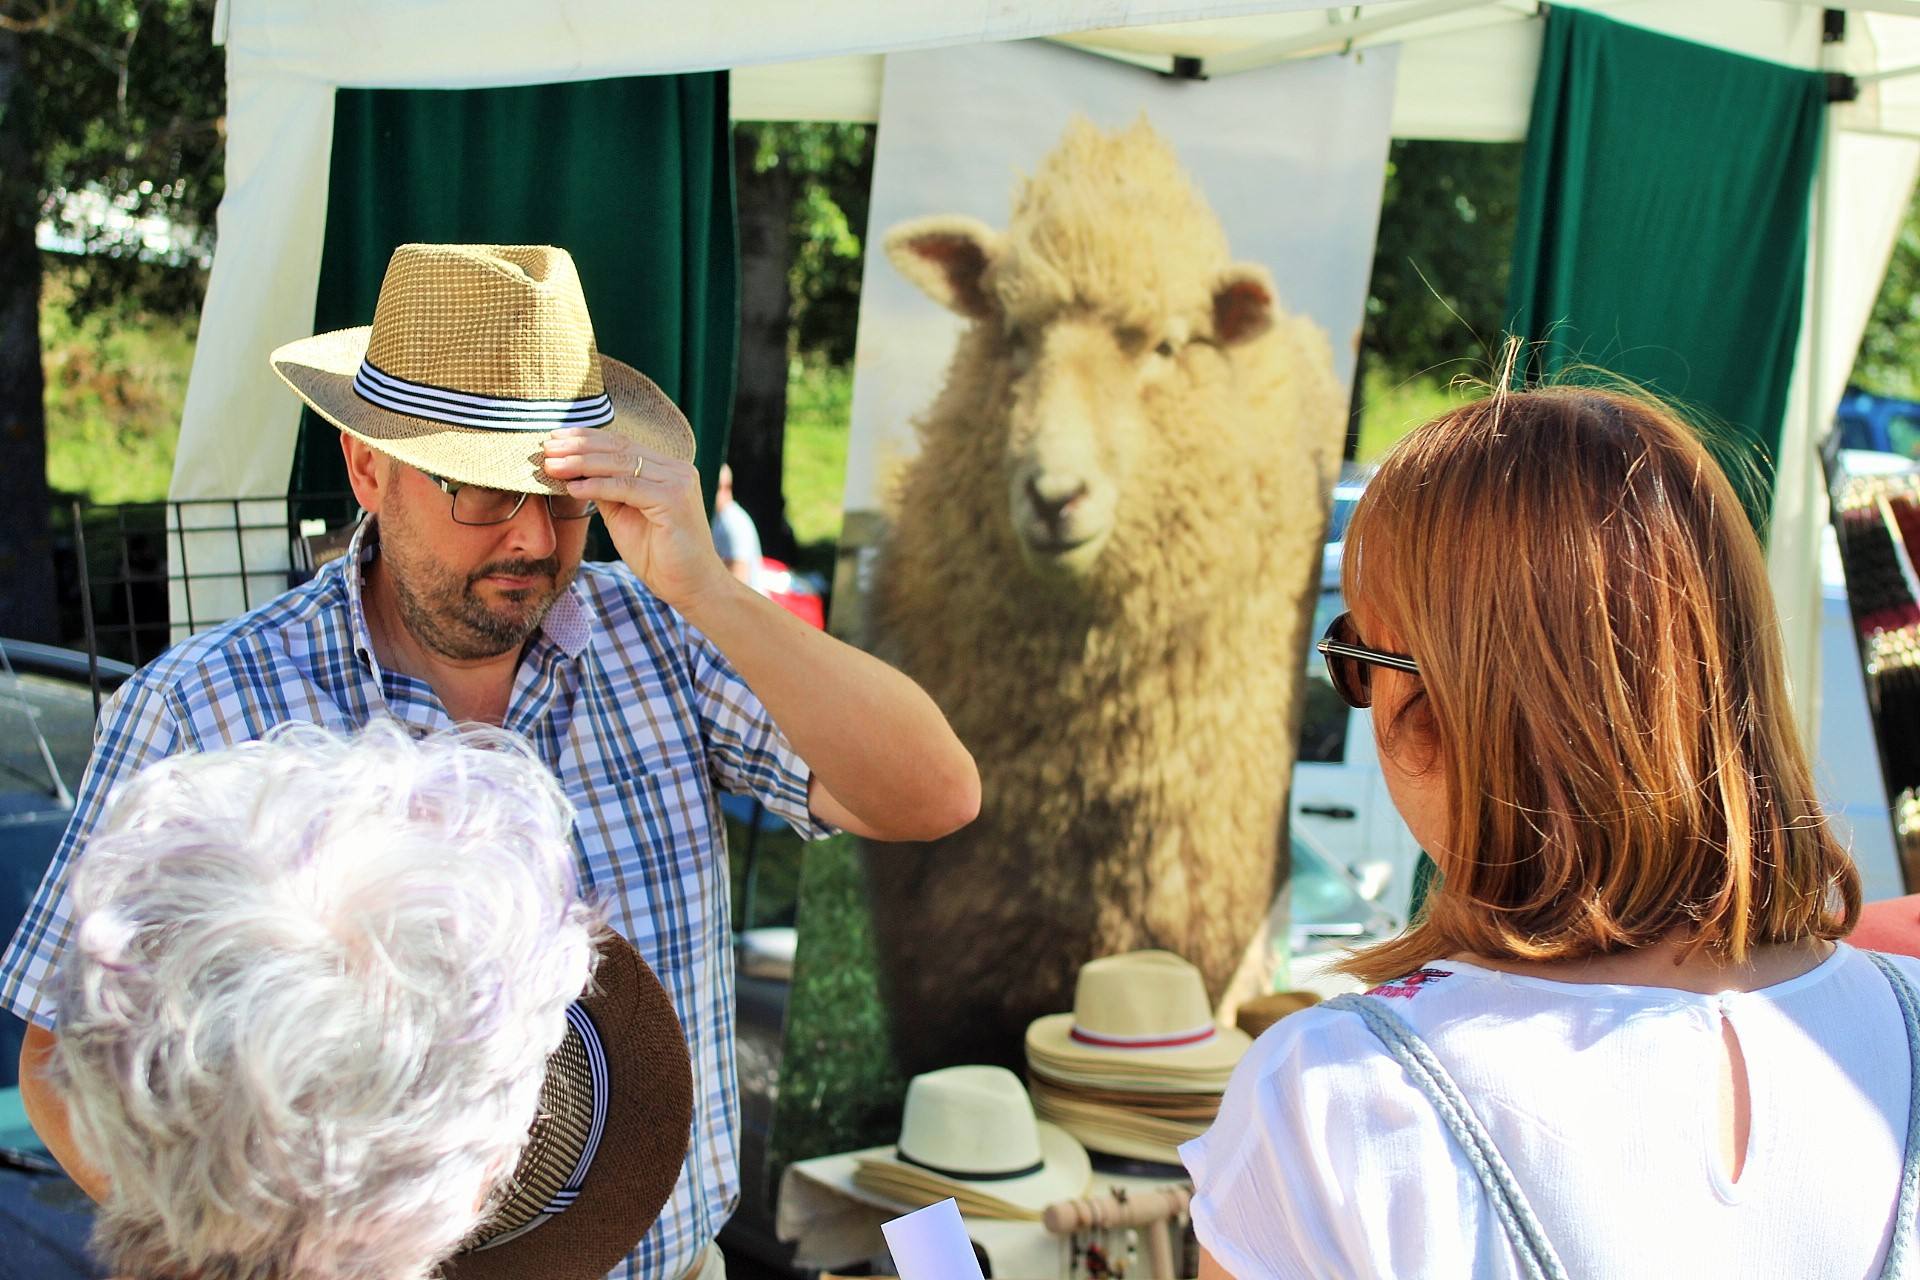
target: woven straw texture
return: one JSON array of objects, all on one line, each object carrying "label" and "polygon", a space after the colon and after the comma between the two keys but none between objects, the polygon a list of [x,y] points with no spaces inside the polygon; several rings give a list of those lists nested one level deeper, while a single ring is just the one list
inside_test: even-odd
[{"label": "woven straw texture", "polygon": [[372,325],[328,333],[286,344],[271,355],[274,369],[315,411],[335,425],[403,462],[460,482],[533,493],[564,491],[541,467],[543,433],[456,426],[375,406],[357,393],[352,382],[364,358],[389,375],[434,388],[512,400],[571,400],[608,394],[615,416],[608,429],[658,456],[691,462],[696,438],[687,419],[655,383],[628,366],[599,354],[575,266],[565,250],[544,246],[403,245],[396,249],[384,278]]},{"label": "woven straw texture", "polygon": [[[596,1155],[571,1206],[513,1239],[480,1252],[458,1254],[441,1268],[445,1280],[599,1280],[630,1252],[653,1223],[681,1175],[691,1134],[693,1085],[689,1058],[678,1017],[663,987],[628,941],[609,932],[603,938],[592,990],[579,1004],[591,1020],[607,1058],[609,1105]],[[531,1153],[515,1171],[528,1184],[510,1201],[525,1216],[525,1202],[545,1203],[538,1187],[558,1188],[569,1174],[579,1140],[556,1133],[547,1140],[538,1172],[528,1167]],[[549,1082],[557,1066],[581,1082],[569,1092],[590,1099],[584,1059],[575,1066],[549,1063]],[[515,1224],[491,1219],[480,1233],[483,1239],[502,1234]]]},{"label": "woven straw texture", "polygon": [[540,1100],[540,1115],[510,1180],[508,1197],[487,1223],[487,1234],[506,1234],[534,1220],[563,1188],[586,1143],[592,1120],[592,1087],[587,1053],[578,1031],[570,1026],[564,1041],[549,1059]]},{"label": "woven straw texture", "polygon": [[599,394],[603,389],[597,350],[582,290],[571,256],[547,246],[477,246],[407,245],[393,255],[376,308],[366,356],[383,371],[412,381],[515,399],[576,399]]}]

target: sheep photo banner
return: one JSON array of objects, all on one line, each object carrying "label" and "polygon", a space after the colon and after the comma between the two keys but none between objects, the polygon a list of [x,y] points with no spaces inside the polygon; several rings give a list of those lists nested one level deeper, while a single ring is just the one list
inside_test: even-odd
[{"label": "sheep photo banner", "polygon": [[1285,875],[1285,807],[1332,481],[1337,472],[1384,178],[1395,71],[1392,50],[1306,62],[1206,82],[1178,81],[1055,46],[1019,42],[889,56],[885,70],[860,317],[844,529],[832,629],[906,670],[934,696],[982,767],[983,814],[970,828],[931,845],[864,845],[853,858],[810,858],[801,893],[797,968],[774,1144],[782,1161],[888,1141],[906,1076],[964,1062],[1020,1066],[1028,1022],[1070,1009],[1079,965],[1102,955],[1163,948],[1198,966],[1216,1003],[1254,992],[1273,972],[1268,920]]}]

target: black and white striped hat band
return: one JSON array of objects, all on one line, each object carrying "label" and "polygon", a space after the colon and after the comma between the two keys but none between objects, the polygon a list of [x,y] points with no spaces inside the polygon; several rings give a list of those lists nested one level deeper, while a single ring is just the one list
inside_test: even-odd
[{"label": "black and white striped hat band", "polygon": [[577,1198],[593,1161],[603,1133],[609,1102],[609,1078],[605,1052],[594,1023],[576,1003],[566,1010],[569,1027],[568,1041],[556,1056],[564,1060],[574,1046],[582,1050],[591,1096],[590,1118],[576,1158],[565,1181],[536,1207],[529,1206],[532,1216],[497,1235],[471,1247],[470,1252],[479,1253],[516,1239],[565,1211]]},{"label": "black and white striped hat band", "polygon": [[546,431],[565,426],[599,427],[612,423],[615,414],[608,393],[580,399],[538,400],[503,398],[448,389],[401,378],[381,370],[369,360],[363,359],[354,377],[354,391],[366,402],[392,412],[455,426],[513,431]]}]

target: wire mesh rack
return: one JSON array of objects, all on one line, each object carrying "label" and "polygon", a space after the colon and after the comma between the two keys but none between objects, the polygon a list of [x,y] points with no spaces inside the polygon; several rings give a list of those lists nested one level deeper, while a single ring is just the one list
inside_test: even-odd
[{"label": "wire mesh rack", "polygon": [[56,515],[55,562],[62,630],[67,643],[92,655],[142,665],[179,640],[240,615],[311,576],[324,561],[343,551],[351,531],[351,499],[343,495],[311,495],[301,498],[204,498],[117,505],[70,504]]}]

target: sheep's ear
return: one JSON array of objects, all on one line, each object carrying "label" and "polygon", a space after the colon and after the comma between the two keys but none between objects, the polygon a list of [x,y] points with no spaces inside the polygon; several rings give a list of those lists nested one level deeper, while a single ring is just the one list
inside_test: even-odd
[{"label": "sheep's ear", "polygon": [[1269,273],[1264,267],[1252,264],[1235,264],[1222,273],[1216,282],[1213,298],[1215,336],[1221,344],[1229,346],[1249,341],[1263,335],[1272,325],[1276,291]]},{"label": "sheep's ear", "polygon": [[999,235],[976,219],[952,215],[914,219],[890,229],[884,241],[885,250],[898,271],[937,302],[968,318],[985,318],[997,310],[985,289],[984,276],[999,248]]}]

